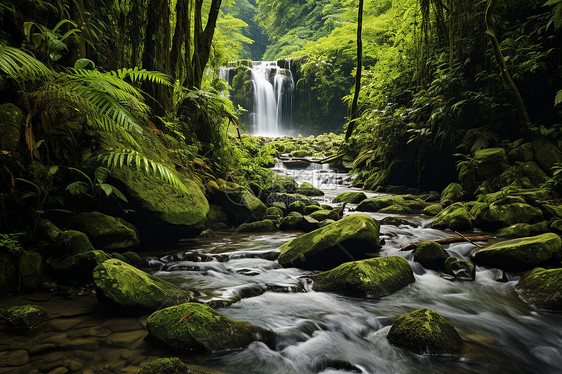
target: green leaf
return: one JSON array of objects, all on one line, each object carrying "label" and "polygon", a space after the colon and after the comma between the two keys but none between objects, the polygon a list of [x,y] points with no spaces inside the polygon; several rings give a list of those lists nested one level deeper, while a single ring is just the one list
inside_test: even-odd
[{"label": "green leaf", "polygon": [[101,189],[104,191],[107,196],[110,196],[113,191],[113,190],[112,186],[108,184],[103,183],[101,184],[100,185]]},{"label": "green leaf", "polygon": [[95,70],[95,64],[92,60],[84,58],[77,59],[74,65],[74,69],[85,69],[88,65],[92,65],[92,69],[93,67]]},{"label": "green leaf", "polygon": [[562,103],[562,90],[559,90],[556,95],[555,98],[554,106],[556,106],[561,103]]},{"label": "green leaf", "polygon": [[86,183],[81,181],[77,181],[77,182],[70,183],[66,188],[66,189],[71,195],[76,196],[80,195],[87,192],[89,187]]},{"label": "green leaf", "polygon": [[54,165],[56,166],[51,166],[48,170],[48,174],[52,176],[53,175],[54,175],[58,172],[59,166],[58,166]]},{"label": "green leaf", "polygon": [[25,199],[31,197],[36,197],[38,196],[37,193],[33,192],[28,192],[22,195],[22,199]]}]

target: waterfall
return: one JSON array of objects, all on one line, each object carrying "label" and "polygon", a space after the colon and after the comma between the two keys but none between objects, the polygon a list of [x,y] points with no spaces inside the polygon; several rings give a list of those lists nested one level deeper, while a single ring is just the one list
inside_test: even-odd
[{"label": "waterfall", "polygon": [[[254,134],[264,136],[276,136],[285,135],[284,130],[291,127],[292,123],[291,103],[294,86],[293,78],[290,70],[279,67],[275,61],[257,61],[252,63],[252,78],[254,91],[253,112],[251,115]],[[290,105],[284,105],[285,102]]]}]

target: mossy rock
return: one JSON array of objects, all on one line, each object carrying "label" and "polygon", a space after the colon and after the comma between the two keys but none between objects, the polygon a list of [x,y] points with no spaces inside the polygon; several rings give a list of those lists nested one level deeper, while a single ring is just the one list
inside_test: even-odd
[{"label": "mossy rock", "polygon": [[333,201],[335,203],[346,203],[359,204],[359,203],[367,198],[366,194],[363,192],[359,192],[354,191],[350,192],[345,192],[338,195]]},{"label": "mossy rock", "polygon": [[1,316],[8,321],[11,325],[15,327],[26,328],[31,328],[35,327],[42,322],[47,319],[47,313],[45,309],[37,305],[24,305],[20,306],[14,306],[6,310],[1,310]]},{"label": "mossy rock", "polygon": [[411,267],[404,258],[397,256],[391,256],[389,257],[382,257],[344,263],[333,269],[325,272],[309,276],[313,281],[313,289],[322,292],[331,292],[341,294],[347,296],[369,298],[378,298],[389,295],[399,290],[409,284],[415,281]]},{"label": "mossy rock", "polygon": [[403,214],[401,215],[408,214],[412,214],[416,212],[409,207],[409,206],[397,204],[393,204],[393,205],[388,206],[379,210],[378,212],[380,213],[389,214]]},{"label": "mossy rock", "polygon": [[558,219],[562,219],[562,206],[560,205],[546,204],[541,204],[541,209],[545,218],[549,219],[551,218]]},{"label": "mossy rock", "polygon": [[456,355],[460,353],[462,349],[463,342],[453,325],[438,313],[430,309],[419,309],[399,317],[395,320],[387,336],[387,338],[391,344],[418,354],[443,355]]},{"label": "mossy rock", "polygon": [[246,223],[241,224],[237,229],[238,232],[257,232],[255,233],[264,232],[273,232],[277,231],[276,225],[269,219],[259,221]]},{"label": "mossy rock", "polygon": [[485,230],[493,231],[500,228],[510,226],[519,223],[527,223],[532,224],[543,220],[543,215],[540,209],[534,207],[528,204],[519,202],[509,203],[501,200],[490,204],[483,204],[475,205],[470,211],[475,219],[475,225]]},{"label": "mossy rock", "polygon": [[419,222],[402,218],[389,216],[382,219],[380,222],[381,225],[387,225],[398,226],[405,225],[409,226],[418,227],[422,225]]},{"label": "mossy rock", "polygon": [[500,242],[479,250],[473,256],[474,262],[479,265],[494,267],[510,271],[520,271],[529,270],[539,266],[560,261],[562,257],[562,241],[559,236],[553,233],[547,233],[541,235],[514,239]]},{"label": "mossy rock", "polygon": [[206,220],[206,227],[211,227],[222,224],[228,224],[229,220],[228,221],[228,216],[221,206],[214,204],[210,204],[209,212],[208,212]]},{"label": "mossy rock", "polygon": [[37,252],[32,251],[28,251],[23,253],[19,258],[18,263],[18,269],[20,277],[21,282],[21,286],[24,291],[32,291],[36,290],[40,287],[43,274],[43,259],[41,255]]},{"label": "mossy rock", "polygon": [[160,358],[153,361],[146,365],[138,374],[205,374],[205,372],[191,370],[189,366],[182,362],[179,358],[175,357],[171,357],[167,358]]},{"label": "mossy rock", "polygon": [[476,275],[475,268],[474,264],[468,261],[456,258],[451,256],[446,259],[444,263],[443,268],[444,273],[454,276],[455,280],[470,281],[474,280]]},{"label": "mossy rock", "polygon": [[272,193],[265,197],[264,201],[270,206],[276,202],[284,203],[287,207],[294,202],[297,201],[303,202],[306,205],[317,205],[316,201],[310,197],[299,194],[291,193]]},{"label": "mossy rock", "polygon": [[[283,218],[279,227],[282,230],[301,230],[303,218],[303,215],[297,212],[291,212],[291,214]],[[295,214],[292,213],[297,213]]]},{"label": "mossy rock", "polygon": [[94,247],[85,233],[75,230],[68,230],[64,231],[61,231],[59,235],[56,237],[55,241],[53,257],[58,258],[72,256],[94,250]]},{"label": "mossy rock", "polygon": [[0,296],[2,296],[17,292],[19,287],[19,281],[17,269],[16,264],[14,260],[11,256],[4,252],[0,250]]},{"label": "mossy rock", "polygon": [[531,231],[532,226],[529,224],[523,223],[512,225],[508,227],[503,228],[497,231],[496,236],[503,238],[514,238],[525,237],[531,235]]},{"label": "mossy rock", "polygon": [[443,206],[440,204],[433,204],[423,209],[422,214],[430,216],[435,216],[440,213],[443,210]]},{"label": "mossy rock", "polygon": [[537,162],[543,170],[551,176],[553,172],[552,169],[553,166],[558,163],[562,163],[562,153],[559,148],[554,145],[548,140],[545,138],[540,138],[533,141],[532,143],[535,155]]},{"label": "mossy rock", "polygon": [[307,215],[309,215],[314,212],[323,209],[318,205],[307,205],[304,210],[304,214]]},{"label": "mossy rock", "polygon": [[536,268],[523,276],[515,288],[523,300],[536,308],[541,310],[558,311],[562,311],[562,268],[550,269]]},{"label": "mossy rock", "polygon": [[330,219],[326,219],[320,222],[319,223],[318,228],[322,228],[331,224],[337,221]]},{"label": "mossy rock", "polygon": [[270,204],[269,203],[269,207],[274,207],[279,209],[283,212],[283,216],[287,210],[287,206],[284,202],[276,201]]},{"label": "mossy rock", "polygon": [[138,245],[139,241],[135,227],[129,223],[121,219],[112,217],[99,212],[85,212],[74,215],[70,218],[69,225],[71,229],[85,233],[94,247],[100,250],[104,250],[127,249]]},{"label": "mossy rock", "polygon": [[303,214],[304,214],[305,209],[306,205],[304,202],[300,201],[295,201],[288,205],[288,211],[291,212],[297,212]]},{"label": "mossy rock", "polygon": [[147,320],[147,328],[150,335],[177,350],[213,353],[245,348],[254,341],[269,341],[273,335],[271,331],[256,327],[247,322],[237,321],[231,319],[202,304],[189,303],[179,305],[159,310],[150,315]]},{"label": "mossy rock", "polygon": [[[420,213],[426,206],[424,201],[412,195],[385,195],[363,200],[357,207],[355,211],[378,212],[387,207],[394,207],[390,210],[402,213],[406,212],[409,213]],[[387,213],[391,213],[391,211],[387,211]]]},{"label": "mossy rock", "polygon": [[444,250],[440,244],[432,241],[428,241],[419,244],[416,248],[413,253],[414,257],[413,256],[414,261],[419,263],[426,268],[434,270],[439,270],[443,269],[444,262],[450,255]]},{"label": "mossy rock", "polygon": [[508,166],[505,151],[503,148],[485,148],[487,149],[482,149],[475,152],[474,159],[475,168],[474,172],[477,180],[486,180],[500,175]]},{"label": "mossy rock", "polygon": [[324,220],[327,219],[337,220],[340,218],[336,210],[325,210],[321,209],[314,212],[310,214],[311,217],[319,221],[319,222]]},{"label": "mossy rock", "polygon": [[125,262],[126,262],[131,265],[138,268],[144,268],[148,267],[148,264],[146,260],[136,253],[131,251],[130,251],[120,254],[125,258]]},{"label": "mossy rock", "polygon": [[545,233],[550,231],[550,222],[546,221],[542,221],[537,223],[530,225],[531,233],[531,235],[536,235]]},{"label": "mossy rock", "polygon": [[51,265],[57,277],[62,279],[67,282],[81,284],[90,283],[92,280],[92,272],[96,266],[111,258],[112,257],[105,252],[100,250],[94,250],[74,255],[67,258],[53,259]]},{"label": "mossy rock", "polygon": [[0,105],[0,149],[8,151],[12,153],[17,153],[20,149],[20,145],[25,125],[25,116],[20,108],[11,103],[7,103]]},{"label": "mossy rock", "polygon": [[353,214],[331,224],[294,239],[283,245],[279,248],[280,254],[278,261],[284,267],[294,266],[309,269],[327,270],[348,261],[350,254],[354,258],[364,258],[368,252],[372,252],[380,249],[379,238],[380,223],[373,218],[362,214]]},{"label": "mossy rock", "polygon": [[525,162],[529,161],[533,161],[534,157],[534,151],[532,143],[524,143],[510,151],[507,156],[512,163],[514,163],[517,161]]},{"label": "mossy rock", "polygon": [[472,231],[472,221],[464,205],[460,203],[455,203],[444,209],[434,218],[430,225],[433,228],[439,229],[443,229],[448,228],[453,230],[468,231]]},{"label": "mossy rock", "polygon": [[442,192],[440,198],[440,203],[445,206],[449,205],[456,202],[461,201],[464,195],[463,189],[461,185],[457,183],[450,183]]},{"label": "mossy rock", "polygon": [[543,184],[548,180],[548,176],[541,168],[538,164],[532,161],[527,161],[525,162],[516,162],[513,167],[516,175],[519,178],[527,177],[531,183],[531,187],[538,187]]},{"label": "mossy rock", "polygon": [[274,222],[280,222],[280,220],[284,217],[283,210],[278,207],[272,206],[273,207],[268,207],[265,212],[265,218]]},{"label": "mossy rock", "polygon": [[562,234],[562,220],[554,220],[550,225],[550,229],[554,232],[560,234]]},{"label": "mossy rock", "polygon": [[323,196],[324,192],[317,188],[312,185],[311,183],[307,182],[303,182],[296,191],[296,193],[301,194],[307,196]]},{"label": "mossy rock", "polygon": [[93,277],[97,290],[98,297],[103,301],[108,301],[121,307],[134,311],[152,311],[164,305],[174,305],[191,300],[192,296],[190,292],[183,290],[172,284],[149,274],[117,259],[110,259],[97,266],[93,272]]},{"label": "mossy rock", "polygon": [[245,188],[238,186],[228,186],[226,184],[220,187],[220,191],[217,195],[217,199],[229,217],[230,223],[236,226],[249,221],[258,221],[264,218],[266,207],[261,201]]},{"label": "mossy rock", "polygon": [[315,230],[319,228],[319,221],[312,217],[308,215],[304,215],[302,220],[301,222],[301,226],[302,230],[306,232],[310,232]]}]

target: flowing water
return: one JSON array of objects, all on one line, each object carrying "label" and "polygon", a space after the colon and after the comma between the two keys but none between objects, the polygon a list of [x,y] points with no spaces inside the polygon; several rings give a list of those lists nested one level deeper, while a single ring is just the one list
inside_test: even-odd
[{"label": "flowing water", "polygon": [[[310,272],[294,268],[283,269],[275,259],[280,245],[301,234],[297,232],[281,232],[270,234],[217,233],[214,238],[187,241],[177,246],[152,252],[148,258],[154,274],[188,289],[198,289],[200,301],[212,305],[227,316],[272,329],[277,335],[272,347],[255,342],[243,350],[215,355],[180,355],[189,364],[213,373],[273,374],[306,373],[559,373],[562,366],[562,315],[534,311],[519,299],[514,289],[518,277],[509,274],[507,282],[499,282],[496,270],[477,267],[476,280],[472,282],[450,281],[410,260],[411,253],[398,250],[410,242],[450,237],[450,233],[424,227],[424,217],[407,216],[422,225],[381,226],[381,237],[386,239],[379,256],[397,255],[407,257],[415,273],[415,282],[395,293],[377,300],[360,299],[312,291],[305,277]],[[46,308],[54,311],[54,318],[44,326],[24,336],[4,331],[0,333],[0,357],[11,349],[28,350],[30,358],[28,366],[36,369],[41,363],[46,370],[55,367],[49,360],[76,360],[83,366],[77,372],[95,373],[94,368],[106,368],[104,373],[132,373],[155,356],[178,355],[145,340],[144,318],[117,317],[90,297],[75,302],[87,310],[71,312],[67,299],[50,299],[44,303]],[[438,358],[408,353],[389,344],[386,337],[394,318],[418,308],[431,308],[440,313],[454,325],[465,342],[461,358]],[[307,180],[326,191],[325,201],[329,201],[340,192],[353,190],[341,184],[348,176],[312,164],[309,169],[294,171],[278,166],[278,174],[291,174],[300,182]],[[475,247],[468,243],[456,243],[444,248],[452,255],[466,260]],[[64,348],[65,357],[50,357]],[[36,346],[50,342],[54,345],[41,348]],[[378,220],[386,215],[372,214]]]}]

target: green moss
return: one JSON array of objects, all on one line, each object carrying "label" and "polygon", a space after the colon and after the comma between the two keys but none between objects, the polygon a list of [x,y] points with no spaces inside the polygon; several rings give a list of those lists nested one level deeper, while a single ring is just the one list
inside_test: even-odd
[{"label": "green moss", "polygon": [[319,221],[319,222],[324,220],[327,219],[337,220],[340,218],[337,212],[333,210],[325,210],[321,209],[313,212],[309,215],[313,218]]},{"label": "green moss", "polygon": [[335,203],[346,203],[344,202],[355,204],[359,204],[359,203],[367,198],[366,194],[363,192],[357,192],[354,191],[350,192],[345,192],[338,195],[333,201]]},{"label": "green moss", "polygon": [[238,225],[245,222],[258,220],[262,220],[265,214],[266,206],[256,197],[252,193],[246,189],[237,185],[231,186],[225,185],[220,186],[220,190],[217,195],[217,199],[222,207],[228,215],[230,222],[234,225]]},{"label": "green moss", "polygon": [[435,216],[440,213],[443,209],[443,206],[440,204],[434,204],[425,208],[421,213],[429,216]]},{"label": "green moss", "polygon": [[301,194],[307,196],[323,196],[324,192],[317,188],[312,185],[311,183],[307,182],[303,182],[296,191],[296,193]]},{"label": "green moss", "polygon": [[411,195],[384,195],[366,199],[360,202],[356,209],[357,211],[376,212],[380,211],[388,207],[392,207],[385,212],[390,213],[396,212],[399,213],[420,213],[426,206],[424,201]]},{"label": "green moss", "polygon": [[268,207],[265,212],[265,218],[273,221],[274,222],[280,222],[280,221],[283,217],[283,211],[279,207],[271,206],[273,207]]},{"label": "green moss", "polygon": [[523,300],[542,310],[562,311],[562,268],[552,269],[548,270],[543,268],[536,268],[523,276],[515,288]]},{"label": "green moss", "polygon": [[307,205],[304,210],[304,214],[306,215],[310,215],[312,213],[316,211],[318,211],[322,209],[319,205]]},{"label": "green moss", "polygon": [[313,281],[313,289],[317,291],[326,292],[332,292],[348,296],[358,297],[377,298],[389,295],[399,290],[409,284],[415,281],[411,267],[404,258],[396,256],[390,256],[350,262],[345,263],[331,270],[325,272],[309,276]]},{"label": "green moss", "polygon": [[278,230],[276,226],[270,219],[263,220],[254,222],[244,223],[237,228],[237,232],[274,232]]},{"label": "green moss", "polygon": [[475,280],[475,266],[471,263],[465,260],[459,259],[451,256],[446,259],[444,263],[443,270],[445,273],[454,276],[458,280]]},{"label": "green moss", "polygon": [[245,347],[255,340],[268,341],[272,336],[271,331],[258,328],[246,322],[232,320],[204,305],[193,303],[187,303],[162,309],[150,315],[147,320],[147,327],[149,334],[176,349],[191,351],[216,352],[238,349]]},{"label": "green moss", "polygon": [[280,247],[279,263],[283,266],[293,266],[316,269],[328,269],[347,261],[350,254],[356,258],[365,257],[366,252],[371,252],[380,248],[379,239],[379,232],[380,224],[371,217],[361,214],[353,214],[334,223],[294,239]]},{"label": "green moss", "polygon": [[447,355],[451,355],[460,353],[463,343],[461,338],[452,324],[436,312],[430,309],[420,309],[398,317],[394,322],[387,336],[390,343],[418,354]]},{"label": "green moss", "polygon": [[31,328],[36,326],[40,323],[47,318],[47,313],[45,309],[39,306],[35,305],[24,305],[20,306],[14,306],[6,310],[2,310],[1,315],[12,325],[16,327],[22,327]]},{"label": "green moss", "polygon": [[541,221],[543,217],[541,210],[525,203],[518,202],[508,203],[504,204],[502,200],[490,204],[474,206],[470,213],[475,217],[475,224],[479,227],[483,229],[492,231],[502,227],[506,227],[518,223],[535,223]]},{"label": "green moss", "polygon": [[476,180],[484,180],[495,177],[500,174],[503,170],[507,168],[507,160],[504,148],[487,148],[476,151],[474,158]]},{"label": "green moss", "polygon": [[510,240],[494,244],[490,246],[480,250],[474,254],[474,262],[481,265],[500,268],[505,270],[518,271],[533,269],[533,268],[550,262],[554,262],[562,258],[562,241],[559,236],[553,233],[547,233],[541,235]]},{"label": "green moss", "polygon": [[303,214],[305,209],[306,205],[304,202],[300,201],[294,201],[288,205],[288,210],[291,212],[297,212]]},{"label": "green moss", "polygon": [[151,362],[142,369],[138,374],[203,374],[203,372],[191,370],[188,365],[182,362],[179,358],[175,357],[171,357],[169,358],[160,358],[155,360]]},{"label": "green moss", "polygon": [[529,236],[531,233],[531,225],[523,223],[512,225],[508,227],[503,228],[498,231],[496,235],[503,238],[515,238]]},{"label": "green moss", "polygon": [[110,259],[99,265],[94,269],[93,278],[98,291],[99,296],[104,300],[108,300],[122,307],[134,310],[154,310],[163,305],[174,305],[181,302],[185,302],[191,300],[191,294],[170,283],[146,273],[128,264],[116,259]]},{"label": "green moss", "polygon": [[445,261],[449,256],[439,243],[428,241],[429,242],[424,242],[418,245],[414,251],[414,261],[418,262],[426,268],[436,270],[441,270],[443,267]]},{"label": "green moss", "polygon": [[53,259],[51,265],[57,276],[68,282],[81,284],[92,282],[92,272],[97,265],[101,264],[105,261],[111,259],[111,256],[100,250],[94,250],[75,255],[67,258]]},{"label": "green moss", "polygon": [[70,220],[70,228],[85,233],[95,248],[102,250],[108,250],[120,248],[127,248],[138,245],[139,241],[136,230],[132,225],[121,219],[115,218],[99,212],[84,212],[72,216]]},{"label": "green moss", "polygon": [[88,252],[94,250],[94,248],[89,239],[84,233],[79,231],[73,230],[62,231],[56,238],[55,243],[55,251],[53,254],[54,257],[64,257],[76,255],[82,253]]},{"label": "green moss", "polygon": [[457,183],[450,183],[442,192],[440,198],[440,203],[445,206],[452,204],[452,203],[460,201],[464,195],[462,186]]},{"label": "green moss", "polygon": [[465,207],[462,203],[454,203],[440,212],[429,225],[433,228],[442,229],[448,228],[454,230],[468,231],[472,230],[472,222]]}]

